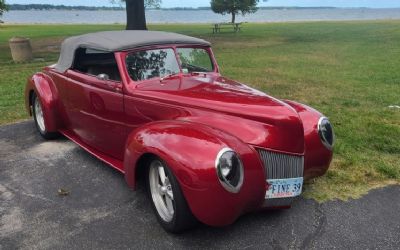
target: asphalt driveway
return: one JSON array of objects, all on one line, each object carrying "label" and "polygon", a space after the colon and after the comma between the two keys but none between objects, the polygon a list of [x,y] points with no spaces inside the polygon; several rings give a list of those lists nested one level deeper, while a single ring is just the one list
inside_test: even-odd
[{"label": "asphalt driveway", "polygon": [[[123,176],[87,153],[66,139],[45,142],[36,132],[32,121],[0,127],[0,249],[80,249],[171,248],[184,249],[193,248],[244,249],[325,249],[329,248],[348,249],[400,249],[400,186],[392,186],[373,191],[360,199],[347,202],[335,201],[319,204],[314,201],[300,198],[290,210],[253,213],[243,216],[233,225],[223,228],[213,228],[201,225],[194,229],[179,235],[172,235],[165,232],[158,224],[143,190],[133,192],[126,186]],[[69,195],[63,196],[57,195],[60,188],[68,189]]]}]

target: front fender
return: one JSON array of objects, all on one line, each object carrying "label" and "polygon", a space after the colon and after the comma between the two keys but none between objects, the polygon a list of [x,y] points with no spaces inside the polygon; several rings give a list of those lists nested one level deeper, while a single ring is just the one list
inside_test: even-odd
[{"label": "front fender", "polygon": [[55,87],[53,82],[50,77],[43,73],[35,73],[32,77],[28,79],[25,90],[25,102],[26,108],[30,115],[32,115],[31,108],[32,103],[31,102],[32,92],[35,92],[40,100],[42,107],[46,129],[49,132],[57,132],[59,122],[56,115],[57,106],[56,102],[58,99],[58,93]]},{"label": "front fender", "polygon": [[329,167],[333,154],[332,150],[327,149],[323,144],[318,133],[317,125],[320,117],[323,116],[321,113],[314,109],[303,104],[298,103],[293,101],[285,100],[285,102],[292,106],[298,113],[302,121],[304,129],[305,147],[304,172],[304,178],[307,179],[323,175]]},{"label": "front fender", "polygon": [[[266,188],[264,172],[260,161],[254,149],[233,136],[205,125],[182,121],[164,121],[149,124],[132,132],[127,141],[124,162],[126,180],[131,187],[135,185],[135,176],[138,159],[146,153],[154,154],[166,161],[177,179],[190,208],[195,217],[205,224],[219,226],[230,224],[239,216],[246,211],[255,209],[262,203]],[[229,147],[236,151],[240,156],[244,166],[244,181],[241,190],[237,193],[231,193],[224,189],[218,179],[215,167],[215,162],[218,152],[225,147]]]}]

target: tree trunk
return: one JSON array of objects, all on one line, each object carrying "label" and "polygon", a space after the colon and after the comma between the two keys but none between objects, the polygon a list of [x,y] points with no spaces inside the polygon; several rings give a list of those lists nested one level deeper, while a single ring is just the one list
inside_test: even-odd
[{"label": "tree trunk", "polygon": [[126,30],[147,30],[145,12],[144,0],[126,0],[126,9],[127,21]]},{"label": "tree trunk", "polygon": [[235,23],[236,15],[236,13],[234,12],[232,12],[232,23]]}]

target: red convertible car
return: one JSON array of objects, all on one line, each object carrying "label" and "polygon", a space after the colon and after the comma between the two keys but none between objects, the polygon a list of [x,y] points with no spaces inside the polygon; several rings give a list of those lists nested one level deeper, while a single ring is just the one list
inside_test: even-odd
[{"label": "red convertible car", "polygon": [[301,192],[304,180],[324,174],[331,163],[334,134],[329,120],[317,111],[305,105],[293,101],[279,100],[245,85],[221,76],[209,42],[199,39],[174,33],[145,31],[106,31],[67,38],[62,44],[58,63],[47,67],[29,78],[26,88],[26,108],[34,118],[39,133],[46,139],[52,139],[61,134],[70,139],[98,158],[124,174],[128,185],[134,189],[138,179],[144,180],[156,215],[161,225],[168,231],[176,232],[192,226],[196,220],[215,227],[231,224],[242,214],[251,211],[272,208],[287,208]]}]

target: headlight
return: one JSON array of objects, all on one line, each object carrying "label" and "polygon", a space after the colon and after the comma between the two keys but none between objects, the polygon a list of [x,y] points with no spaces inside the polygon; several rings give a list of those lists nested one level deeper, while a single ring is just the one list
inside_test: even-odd
[{"label": "headlight", "polygon": [[225,189],[233,193],[238,193],[243,183],[243,165],[237,153],[232,150],[233,149],[227,148],[223,148],[218,154],[215,163],[216,171],[220,182]]},{"label": "headlight", "polygon": [[335,137],[332,126],[327,117],[321,117],[318,122],[318,132],[322,142],[328,149],[332,149],[332,148],[334,144]]}]

